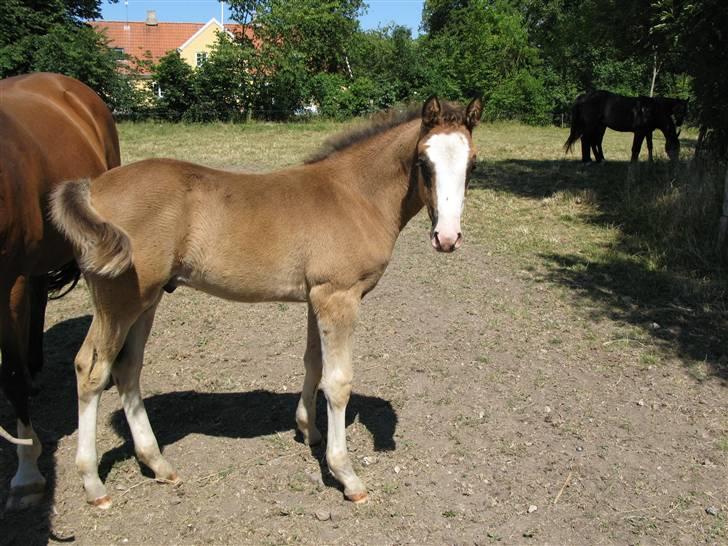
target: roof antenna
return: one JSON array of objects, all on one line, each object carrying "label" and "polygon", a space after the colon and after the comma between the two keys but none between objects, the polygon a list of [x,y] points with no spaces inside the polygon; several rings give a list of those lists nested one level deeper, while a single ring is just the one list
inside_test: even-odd
[{"label": "roof antenna", "polygon": [[221,12],[220,10],[221,16],[221,24],[224,30],[224,8],[225,4],[224,0],[221,0],[220,3]]}]

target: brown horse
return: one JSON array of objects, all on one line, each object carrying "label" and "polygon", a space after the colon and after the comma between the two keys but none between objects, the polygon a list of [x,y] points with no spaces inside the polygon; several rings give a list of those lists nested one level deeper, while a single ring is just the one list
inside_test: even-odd
[{"label": "brown horse", "polygon": [[79,404],[79,441],[76,459],[89,503],[106,509],[112,503],[98,475],[95,439],[97,409],[101,393],[112,376],[119,392],[138,456],[160,480],[176,482],[179,477],[160,452],[145,411],[139,388],[144,349],[162,293],[187,285],[220,297],[244,302],[277,301],[308,301],[308,340],[304,360],[306,374],[295,418],[305,441],[311,445],[322,441],[315,424],[315,395],[320,385],[326,397],[328,415],[327,464],[350,501],[366,501],[367,489],[353,470],[346,448],[345,409],[350,396],[352,376],[351,354],[353,328],[362,296],[374,288],[386,268],[400,230],[425,205],[432,221],[431,242],[437,251],[452,252],[462,244],[460,222],[468,176],[476,160],[471,134],[481,115],[481,102],[476,99],[465,109],[440,102],[432,96],[421,110],[390,118],[332,142],[327,149],[303,165],[267,174],[237,174],[172,160],[147,160],[117,169],[96,178],[63,185],[53,193],[52,220],[72,241],[96,308],[92,325],[76,359]]},{"label": "brown horse", "polygon": [[49,290],[60,289],[65,283],[78,279],[72,248],[46,217],[49,193],[61,181],[84,176],[96,176],[120,163],[118,139],[112,116],[102,100],[89,88],[76,80],[56,74],[39,73],[0,80],[0,347],[2,355],[0,383],[18,418],[18,437],[33,442],[18,447],[19,467],[12,481],[7,507],[13,509],[37,502],[43,494],[45,481],[37,466],[41,445],[31,425],[29,397],[33,390],[33,378],[43,365],[42,342],[45,309]]}]

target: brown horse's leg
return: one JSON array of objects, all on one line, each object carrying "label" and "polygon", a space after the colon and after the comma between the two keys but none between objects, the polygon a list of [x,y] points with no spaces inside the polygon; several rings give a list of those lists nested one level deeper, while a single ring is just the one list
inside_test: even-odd
[{"label": "brown horse's leg", "polygon": [[304,357],[305,375],[301,395],[296,413],[296,419],[298,427],[307,445],[318,445],[322,439],[320,431],[316,428],[316,396],[322,373],[321,341],[315,312],[309,303],[308,314],[308,328],[307,345]]},{"label": "brown horse's leg", "polygon": [[321,387],[327,399],[328,423],[326,457],[329,469],[337,480],[344,485],[344,493],[347,498],[355,502],[364,502],[367,498],[366,488],[353,469],[347,452],[345,425],[345,410],[350,397],[353,372],[351,358],[353,329],[360,301],[360,292],[348,291],[331,292],[328,288],[318,287],[311,290],[310,301],[316,313],[322,349],[322,374]]},{"label": "brown horse's leg", "polygon": [[32,316],[32,298],[33,286],[30,278],[21,276],[5,283],[0,289],[0,349],[2,353],[2,375],[0,382],[7,397],[15,409],[17,417],[17,435],[19,439],[33,439],[32,446],[19,445],[17,449],[18,461],[18,469],[11,481],[11,489],[6,505],[7,510],[13,510],[36,504],[42,499],[45,488],[45,480],[37,467],[37,461],[42,451],[42,446],[30,422],[29,399],[31,384],[31,376],[29,360],[31,341],[40,345],[41,340],[32,338],[31,326],[37,326]]},{"label": "brown horse's leg", "polygon": [[126,417],[132,434],[136,453],[140,461],[152,470],[158,480],[168,482],[178,482],[179,478],[172,466],[165,460],[161,453],[146,412],[140,390],[140,376],[143,364],[144,349],[152,326],[157,306],[156,302],[152,307],[143,313],[130,329],[122,350],[112,368],[112,373],[121,398]]},{"label": "brown horse's leg", "polygon": [[143,312],[144,308],[135,297],[136,290],[125,290],[125,285],[118,283],[112,287],[88,275],[87,280],[95,307],[95,314],[88,333],[75,360],[78,396],[78,441],[76,464],[83,481],[87,502],[103,509],[111,507],[111,500],[99,477],[96,444],[97,411],[100,397],[110,378],[113,364],[125,343],[129,330]]}]

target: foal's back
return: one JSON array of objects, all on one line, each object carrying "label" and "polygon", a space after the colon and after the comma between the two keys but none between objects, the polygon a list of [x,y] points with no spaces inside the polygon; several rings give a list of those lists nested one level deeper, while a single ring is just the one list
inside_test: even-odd
[{"label": "foal's back", "polygon": [[307,285],[329,282],[348,282],[384,268],[391,248],[381,248],[382,237],[376,211],[366,199],[346,183],[346,168],[325,162],[264,174],[246,174],[217,170],[177,160],[151,159],[115,169],[92,181],[90,185],[91,204],[104,220],[124,230],[131,243],[133,262],[139,281],[146,286],[167,286],[188,285],[224,298],[242,301],[305,301]]}]

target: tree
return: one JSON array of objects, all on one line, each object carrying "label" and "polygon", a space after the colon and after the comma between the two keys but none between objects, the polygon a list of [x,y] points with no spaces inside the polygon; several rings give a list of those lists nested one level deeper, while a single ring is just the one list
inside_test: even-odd
[{"label": "tree", "polygon": [[118,57],[108,48],[106,38],[82,21],[100,16],[100,0],[3,0],[3,14],[0,18],[0,78],[36,71],[49,71],[61,73],[78,79],[93,88],[109,105],[117,113],[134,109],[143,99],[130,80],[130,69],[124,73],[118,72]]},{"label": "tree", "polygon": [[[33,71],[33,60],[35,52],[46,42],[45,35],[54,30],[56,41],[61,35],[68,39],[76,33],[84,32],[87,27],[82,20],[99,17],[101,0],[45,0],[41,2],[30,0],[3,0],[3,14],[0,20],[0,78]],[[67,31],[62,33],[60,27]]]},{"label": "tree", "polygon": [[312,78],[318,73],[338,74],[348,78],[352,77],[348,48],[358,30],[358,15],[364,7],[363,0],[264,0],[260,1],[232,0],[231,5],[234,18],[243,24],[252,25],[261,42],[260,47],[252,57],[250,71],[255,92],[251,93],[256,111],[271,119],[285,119],[301,108],[310,98]]},{"label": "tree", "polygon": [[152,75],[161,92],[158,102],[158,113],[163,117],[178,122],[190,109],[196,102],[197,98],[195,94],[195,75],[193,70],[181,57],[179,51],[175,50],[168,53],[159,60],[158,64],[153,67]]},{"label": "tree", "polygon": [[437,0],[425,2],[423,27],[429,30],[425,44],[435,77],[431,83],[438,88],[432,90],[454,98],[464,99],[480,95],[486,99],[486,115],[492,118],[499,117],[507,100],[507,112],[530,122],[543,122],[549,118],[550,105],[545,96],[544,75],[539,51],[530,44],[528,30],[523,16],[512,3],[505,0],[475,0],[458,2]]},{"label": "tree", "polygon": [[242,119],[252,102],[253,78],[251,74],[253,49],[249,44],[245,45],[234,42],[226,33],[220,32],[205,62],[197,68],[195,83],[195,92],[198,102],[193,113],[194,117],[200,121],[216,120],[233,121]]}]

